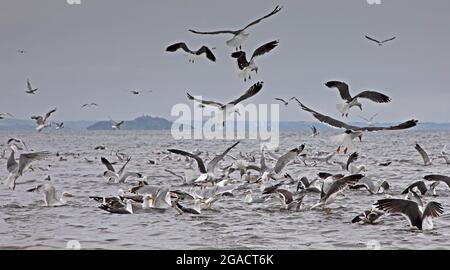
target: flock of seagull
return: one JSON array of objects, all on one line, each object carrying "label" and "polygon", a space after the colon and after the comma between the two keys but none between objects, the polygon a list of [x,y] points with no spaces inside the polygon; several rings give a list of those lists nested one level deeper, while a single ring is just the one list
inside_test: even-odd
[{"label": "flock of seagull", "polygon": [[[371,208],[356,216],[351,222],[355,223],[376,224],[385,214],[400,214],[405,215],[411,226],[419,230],[428,230],[433,228],[432,219],[440,216],[444,212],[441,203],[430,201],[426,204],[428,195],[437,196],[436,187],[442,182],[450,187],[450,177],[442,175],[425,175],[422,180],[412,183],[397,199],[384,193],[390,189],[390,184],[386,181],[379,181],[363,174],[367,171],[364,165],[358,166],[359,153],[352,151],[354,140],[362,137],[371,132],[381,131],[385,132],[409,129],[415,127],[419,121],[413,119],[396,125],[385,127],[374,126],[372,122],[376,115],[367,120],[368,126],[355,126],[323,114],[306,106],[299,98],[294,97],[289,100],[277,97],[276,100],[287,106],[294,100],[302,110],[312,115],[316,120],[342,130],[342,134],[332,137],[338,147],[336,151],[320,153],[310,157],[303,152],[308,146],[303,144],[279,155],[280,149],[272,149],[266,145],[261,146],[260,152],[240,152],[238,156],[232,154],[240,145],[240,141],[235,142],[222,152],[213,154],[196,148],[193,152],[183,149],[170,149],[156,153],[157,159],[147,161],[149,165],[170,161],[185,162],[186,166],[182,173],[165,169],[170,176],[180,180],[180,185],[173,187],[151,185],[151,180],[141,172],[127,171],[127,166],[132,160],[131,156],[118,152],[114,154],[119,161],[112,162],[103,155],[100,159],[106,170],[102,174],[107,184],[123,186],[133,179],[138,181],[127,190],[119,189],[115,196],[97,195],[89,196],[92,200],[99,203],[99,209],[115,214],[134,214],[173,210],[178,214],[201,215],[204,210],[213,209],[217,201],[226,199],[230,196],[242,196],[242,202],[246,204],[274,205],[282,211],[296,211],[323,210],[327,213],[331,211],[330,204],[339,202],[340,195],[345,192],[349,196],[354,190],[365,189],[370,195],[385,194],[386,198],[376,201]],[[225,43],[236,50],[230,54],[236,61],[242,78],[246,81],[252,80],[252,72],[259,72],[254,59],[275,49],[279,43],[278,39],[258,47],[248,59],[242,48],[249,35],[249,28],[280,12],[282,7],[277,6],[272,12],[240,29],[206,32],[188,30],[192,33],[200,35],[210,35],[229,34],[233,37]],[[31,163],[52,157],[52,153],[45,151],[37,152],[29,151],[27,144],[18,138],[11,138],[8,142],[11,152],[7,160],[8,176],[4,184],[11,190],[15,190],[17,181],[26,171],[34,170]],[[343,102],[335,107],[342,118],[348,117],[353,107],[363,110],[363,100],[379,103],[389,103],[392,99],[381,92],[370,90],[362,91],[355,95],[350,94],[348,83],[337,81],[331,81],[324,84],[331,89],[337,89]],[[187,92],[187,98],[196,102],[201,106],[214,108],[220,112],[217,121],[224,124],[226,117],[239,111],[236,105],[258,94],[263,89],[263,82],[257,82],[238,98],[227,103],[200,99]],[[54,207],[66,205],[74,195],[66,191],[59,194],[48,177],[47,181],[27,191],[44,193],[44,206]],[[318,172],[317,177],[311,180],[301,175],[295,176],[289,170],[292,164],[307,166],[314,166],[319,163],[341,166],[342,173]],[[166,51],[171,52],[182,50],[186,53],[190,62],[195,63],[198,57],[205,55],[208,60],[215,62],[214,48],[203,46],[196,51],[191,50],[183,41],[167,47]],[[32,116],[39,132],[51,125],[49,119],[56,109],[52,109],[43,116]],[[432,159],[418,143],[415,148],[423,158],[425,166],[432,166]],[[39,88],[34,88],[28,79],[26,93],[35,95]],[[439,156],[449,164],[449,155],[445,146]],[[341,163],[333,159],[339,154],[348,155],[347,162]],[[365,37],[381,46],[396,38],[380,41],[367,36]],[[304,200],[307,196],[317,201],[307,208]],[[111,119],[113,129],[120,129],[124,121],[117,122]],[[321,136],[316,127],[312,126],[312,137]],[[93,102],[84,104],[82,108],[95,107],[99,105]],[[376,166],[391,166],[393,162],[387,161]],[[94,149],[100,151],[106,150],[106,146],[99,146]],[[132,95],[139,95],[142,91],[132,90]],[[56,127],[63,128],[63,123],[59,123]],[[67,159],[58,153],[60,160]],[[95,161],[84,158],[89,164]],[[114,165],[122,162],[120,169]],[[0,114],[1,118],[9,114]]]}]

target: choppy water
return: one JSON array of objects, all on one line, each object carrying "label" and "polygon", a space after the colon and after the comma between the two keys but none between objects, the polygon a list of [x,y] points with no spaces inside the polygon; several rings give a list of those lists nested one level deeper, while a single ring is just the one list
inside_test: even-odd
[{"label": "choppy water", "polygon": [[[38,134],[34,133],[14,134],[0,133],[0,140],[4,149],[8,137],[13,136],[22,138],[36,151],[45,150],[62,153],[68,161],[58,161],[57,157],[35,163],[34,168],[52,165],[51,170],[47,172],[36,169],[20,178],[19,183],[36,179],[35,183],[18,185],[14,193],[0,185],[0,249],[65,249],[69,240],[78,240],[82,248],[97,249],[362,249],[379,246],[383,249],[450,249],[448,237],[450,233],[450,189],[442,183],[438,188],[439,198],[428,198],[442,203],[446,212],[443,216],[435,220],[435,229],[430,232],[419,232],[410,230],[405,219],[400,216],[385,217],[380,225],[359,225],[351,223],[351,219],[385,195],[370,195],[365,191],[348,191],[331,206],[332,210],[329,214],[319,210],[296,212],[266,210],[262,205],[246,205],[243,201],[244,196],[239,192],[233,197],[224,197],[215,204],[216,211],[204,211],[201,216],[177,215],[175,211],[169,210],[164,213],[125,215],[110,214],[97,208],[98,204],[87,199],[88,195],[116,195],[118,188],[128,189],[131,184],[110,185],[100,176],[104,169],[99,156],[107,156],[112,162],[117,159],[109,154],[111,149],[118,149],[134,157],[127,168],[147,174],[151,185],[168,185],[179,188],[180,181],[163,171],[164,167],[182,173],[185,162],[170,161],[162,165],[147,165],[146,161],[157,157],[155,152],[174,147],[189,150],[198,149],[216,152],[226,148],[231,142],[217,141],[174,141],[168,132],[99,132]],[[435,160],[433,166],[425,167],[413,146],[417,140],[433,157],[440,152],[444,144],[450,144],[450,132],[411,132],[402,132],[370,134],[364,138],[363,143],[357,143],[357,149],[360,153],[359,163],[368,165],[366,174],[389,181],[392,189],[387,193],[396,196],[409,184],[431,173],[450,175],[450,166],[444,164],[442,160]],[[51,176],[53,183],[60,192],[66,190],[77,196],[66,206],[57,208],[42,207],[42,195],[37,193],[26,193],[26,189],[42,182],[47,175]],[[313,139],[306,133],[284,133],[281,137],[281,153],[306,142],[306,154],[318,151],[335,151],[336,147],[329,139],[329,133]],[[339,166],[320,164],[316,167],[307,167],[297,164],[288,165],[287,170],[295,176],[301,175],[313,179],[319,171],[341,172]],[[259,152],[259,142],[244,140],[231,154],[248,151]],[[318,201],[317,194],[306,197],[305,204],[310,206]],[[2,180],[7,177],[5,158],[0,161]],[[378,167],[378,163],[391,159],[394,163],[388,167]],[[97,145],[107,145],[107,150],[93,150]],[[83,158],[96,159],[93,164],[86,163]],[[81,157],[75,158],[68,153],[79,153]],[[345,160],[344,155],[336,159]],[[228,158],[225,165],[231,162]]]}]

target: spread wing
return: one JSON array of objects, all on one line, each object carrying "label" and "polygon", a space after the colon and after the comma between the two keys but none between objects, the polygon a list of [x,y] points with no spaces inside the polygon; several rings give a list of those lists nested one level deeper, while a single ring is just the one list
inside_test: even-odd
[{"label": "spread wing", "polygon": [[131,157],[128,157],[127,160],[120,170],[119,169],[118,173],[120,176],[124,171],[127,165],[131,159]]},{"label": "spread wing", "polygon": [[299,147],[291,150],[290,151],[279,158],[278,159],[276,164],[274,168],[274,172],[278,174],[279,173],[280,173],[285,166],[290,162],[293,160],[304,150],[305,146],[304,144]]},{"label": "spread wing", "polygon": [[352,99],[352,98],[349,92],[349,86],[345,82],[335,81],[330,81],[325,84],[325,85],[330,88],[335,88],[339,91],[341,98],[347,101],[351,101]]},{"label": "spread wing", "polygon": [[18,168],[18,164],[15,159],[14,155],[14,151],[11,151],[11,153],[7,161],[7,171],[10,173],[14,173]]},{"label": "spread wing", "polygon": [[319,113],[307,107],[303,104],[296,98],[295,99],[299,104],[303,110],[308,112],[312,114],[315,118],[321,122],[325,123],[334,127],[347,129],[349,130],[356,129],[359,127],[352,126],[347,124],[343,122],[330,117]]},{"label": "spread wing", "polygon": [[107,170],[114,172],[115,172],[115,170],[111,163],[105,158],[103,157],[101,157],[101,160],[102,164],[106,166]]},{"label": "spread wing", "polygon": [[201,104],[206,106],[210,106],[220,108],[224,106],[224,105],[218,102],[205,100],[196,98],[191,95],[188,93],[187,92],[187,96],[189,100],[193,100]]},{"label": "spread wing", "polygon": [[48,112],[45,116],[44,121],[45,121],[50,117],[52,113],[56,112],[56,108]]},{"label": "spread wing", "polygon": [[263,82],[258,82],[249,88],[242,96],[235,100],[228,103],[228,104],[235,105],[255,95],[261,90],[263,86]]},{"label": "spread wing", "polygon": [[255,57],[263,55],[269,52],[278,46],[279,42],[280,41],[273,41],[268,43],[267,43],[261,46],[255,50],[253,54],[251,59],[254,59]]},{"label": "spread wing", "polygon": [[417,126],[418,120],[410,120],[408,121],[407,121],[398,125],[386,127],[361,127],[353,129],[353,130],[358,131],[370,131],[368,132],[377,131],[384,131],[382,130],[389,131],[402,130],[412,128],[416,126]]},{"label": "spread wing", "polygon": [[180,150],[174,149],[168,149],[169,152],[187,157],[194,159],[197,163],[199,171],[202,173],[207,173],[203,160],[198,156],[191,153]]},{"label": "spread wing", "polygon": [[409,221],[412,226],[421,226],[422,214],[420,211],[417,203],[413,201],[400,199],[383,199],[378,201],[376,204],[374,204],[377,209],[384,211],[388,213],[398,213],[403,215],[407,217]]},{"label": "spread wing", "polygon": [[374,102],[379,103],[389,103],[391,100],[388,96],[378,92],[374,91],[364,91],[353,97],[356,98],[361,98],[368,99]]},{"label": "spread wing", "polygon": [[381,41],[381,43],[385,43],[396,39],[396,37],[392,37],[392,38]]},{"label": "spread wing", "polygon": [[190,53],[191,52],[190,50],[184,42],[180,42],[169,46],[169,47],[166,48],[166,51],[170,52],[174,52],[180,49],[182,49],[186,52]]},{"label": "spread wing", "polygon": [[238,66],[240,70],[244,69],[245,67],[249,66],[249,63],[247,59],[246,58],[246,53],[242,51],[238,51],[231,54],[232,57],[237,59]]},{"label": "spread wing", "polygon": [[50,156],[50,152],[44,151],[43,152],[39,152],[27,153],[21,154],[19,158],[19,165],[18,172],[20,176],[26,168],[34,161],[37,160],[41,160]]},{"label": "spread wing", "polygon": [[210,35],[227,34],[231,34],[235,35],[239,34],[240,31],[227,30],[213,31],[208,32],[198,31],[190,29],[189,30],[189,31],[195,34]]},{"label": "spread wing", "polygon": [[277,5],[273,11],[263,17],[256,20],[252,22],[242,29],[241,31],[245,30],[254,25],[259,23],[263,20],[268,18],[278,13],[278,12],[283,8]]},{"label": "spread wing", "polygon": [[436,202],[429,202],[424,210],[423,214],[423,218],[430,217],[435,218],[440,216],[444,212],[441,204]]},{"label": "spread wing", "polygon": [[202,46],[196,53],[197,55],[201,55],[201,54],[205,53],[207,58],[212,61],[214,62],[216,61],[216,57],[215,56],[209,48],[205,46]]},{"label": "spread wing", "polygon": [[425,164],[429,164],[430,163],[430,159],[428,155],[424,149],[418,144],[416,142],[415,148],[419,153],[423,159]]},{"label": "spread wing", "polygon": [[347,161],[346,165],[346,169],[348,172],[349,168],[349,165],[354,162],[358,159],[359,155],[357,152],[354,152],[354,153],[350,155]]},{"label": "spread wing", "polygon": [[214,169],[216,165],[217,165],[219,161],[223,159],[228,153],[230,151],[240,143],[240,141],[238,141],[228,148],[221,154],[216,156],[208,163],[207,167],[207,171],[210,172],[214,172]]},{"label": "spread wing", "polygon": [[423,177],[425,178],[424,179],[429,181],[433,181],[444,182],[450,187],[450,177],[442,175],[427,175]]},{"label": "spread wing", "polygon": [[377,43],[381,43],[381,42],[377,40],[366,35],[365,34],[365,38],[369,40],[373,41]]}]

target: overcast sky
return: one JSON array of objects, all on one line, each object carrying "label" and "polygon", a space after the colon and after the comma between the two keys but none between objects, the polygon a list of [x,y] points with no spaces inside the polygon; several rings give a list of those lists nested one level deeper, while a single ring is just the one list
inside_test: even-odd
[{"label": "overcast sky", "polygon": [[[299,97],[307,106],[338,118],[335,106],[340,101],[338,92],[324,87],[327,80],[340,80],[349,82],[352,94],[367,89],[379,90],[389,95],[393,101],[387,105],[364,103],[365,117],[380,111],[379,121],[402,121],[414,118],[424,121],[450,122],[450,0],[382,0],[382,5],[369,5],[366,0],[299,0],[279,1],[255,0],[251,1],[231,0],[166,0],[162,1],[126,0],[82,0],[81,5],[68,5],[65,0],[1,0],[0,5],[0,112],[10,112],[20,119],[43,113],[54,107],[58,108],[54,120],[75,120],[132,119],[143,114],[168,117],[174,104],[187,103],[186,92],[225,102],[235,98],[257,81],[264,81],[264,89],[250,102],[259,103],[272,103],[274,97]],[[189,28],[204,30],[236,29],[271,11],[278,4],[285,6],[281,12],[249,30],[250,36],[243,49],[252,52],[257,46],[276,39],[280,40],[279,48],[259,59],[260,73],[250,82],[244,83],[238,76],[237,66],[230,56],[232,50],[224,44],[229,36],[201,36],[188,33]],[[165,53],[166,46],[179,41],[186,41],[193,49],[205,45],[216,47],[217,63],[212,63],[203,59],[191,65],[182,54]],[[314,120],[311,116],[293,104],[289,108],[280,107],[282,120]],[[382,39],[397,35],[398,39],[381,48],[363,38],[366,34]],[[28,76],[39,91],[35,96],[24,94]],[[81,110],[81,105],[88,102],[100,103],[99,109]],[[153,90],[134,97],[128,91],[134,89]],[[354,108],[352,120],[358,120],[359,111]],[[18,49],[27,50],[23,56],[17,53]]]}]

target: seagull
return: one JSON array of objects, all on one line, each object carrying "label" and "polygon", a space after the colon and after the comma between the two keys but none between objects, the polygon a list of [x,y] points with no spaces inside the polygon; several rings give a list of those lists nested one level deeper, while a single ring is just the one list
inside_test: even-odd
[{"label": "seagull", "polygon": [[358,181],[364,177],[364,175],[358,174],[354,175],[352,175],[341,178],[334,181],[330,186],[327,192],[324,191],[323,186],[322,187],[321,197],[319,203],[318,203],[311,207],[311,209],[313,209],[319,206],[324,207],[328,204],[332,203],[335,199],[338,194],[345,190],[347,186],[351,185],[355,185]]},{"label": "seagull", "polygon": [[311,137],[315,137],[319,135],[319,132],[315,126],[312,126],[310,127],[312,131]]},{"label": "seagull", "polygon": [[27,146],[23,140],[18,138],[12,138],[8,139],[7,143],[10,147],[14,147],[18,149],[14,149],[17,153],[17,150],[22,150],[20,149],[14,144],[16,143],[20,143],[26,151],[30,151],[29,150]]},{"label": "seagull", "polygon": [[380,46],[383,46],[384,43],[391,41],[397,38],[395,37],[394,37],[381,41],[378,40],[368,36],[369,35],[365,35],[365,38],[376,43]]},{"label": "seagull", "polygon": [[45,116],[46,117],[38,116],[32,116],[31,119],[35,120],[37,125],[36,129],[39,133],[40,132],[45,128],[51,125],[48,123],[47,122],[48,118],[50,117],[52,113],[56,112],[56,108],[48,112]]},{"label": "seagull", "polygon": [[290,191],[283,189],[276,189],[275,191],[271,192],[271,194],[275,194],[277,199],[279,199],[280,202],[282,206],[282,209],[287,210],[292,210],[292,209],[298,212],[298,211],[302,210],[303,206],[304,206],[303,201],[305,195],[304,194],[299,197],[295,199],[294,199],[293,195]]},{"label": "seagull", "polygon": [[56,125],[56,130],[63,129],[64,127],[64,123],[62,122],[54,122]]},{"label": "seagull", "polygon": [[19,54],[23,54],[27,52],[26,51],[22,49],[18,49],[17,51]]},{"label": "seagull", "polygon": [[29,79],[27,79],[27,90],[25,92],[29,94],[35,94],[38,89],[39,88],[33,88]]},{"label": "seagull", "polygon": [[321,191],[321,190],[316,184],[320,180],[317,180],[317,179],[310,182],[307,177],[302,177],[299,181],[297,185],[297,189],[296,190],[297,192],[301,190],[303,191],[304,190],[309,192],[313,192],[320,193]]},{"label": "seagull", "polygon": [[67,204],[67,199],[75,196],[73,196],[73,195],[68,192],[64,192],[59,196],[57,196],[57,192],[55,187],[51,184],[43,184],[45,185],[40,185],[34,188],[27,190],[29,192],[36,192],[43,191],[44,193],[44,206],[50,207],[54,207],[63,206]]},{"label": "seagull", "polygon": [[110,203],[104,203],[99,206],[99,208],[111,213],[118,214],[133,214],[133,209],[132,200],[126,198],[123,202],[119,201],[113,201]]},{"label": "seagull", "polygon": [[426,207],[423,211],[415,201],[406,200],[402,199],[384,199],[378,200],[375,205],[377,209],[384,211],[388,213],[397,213],[401,214],[407,218],[409,222],[411,227],[415,227],[420,230],[433,230],[433,224],[432,219],[440,216],[444,212],[441,204],[436,202],[429,202]]},{"label": "seagull", "polygon": [[8,116],[12,118],[16,118],[11,114],[9,113],[0,113],[0,120],[1,120]]},{"label": "seagull", "polygon": [[442,175],[427,175],[423,177],[425,180],[433,182],[432,187],[430,187],[430,190],[432,190],[434,196],[436,196],[437,195],[435,189],[440,182],[444,182],[449,188],[450,186],[450,177]]},{"label": "seagull", "polygon": [[214,108],[218,110],[215,116],[216,117],[216,121],[224,126],[225,124],[226,117],[234,113],[240,114],[239,110],[236,105],[245,100],[250,98],[259,93],[263,86],[263,82],[258,82],[252,86],[240,97],[226,104],[223,104],[218,102],[205,100],[194,97],[187,92],[187,96],[189,100],[193,100],[199,103],[201,107],[209,106]]},{"label": "seagull", "polygon": [[196,51],[193,51],[190,49],[188,47],[184,42],[179,42],[181,43],[176,43],[168,47],[167,47],[166,51],[169,52],[174,52],[180,49],[181,49],[186,52],[189,58],[189,63],[194,63],[198,57],[205,53],[206,57],[206,58],[215,63],[216,59],[216,58],[211,49],[210,49],[206,46],[202,46],[201,48]]},{"label": "seagull", "polygon": [[378,113],[377,113],[372,116],[373,117],[368,118],[361,116],[359,117],[362,119],[366,121],[368,126],[370,127],[374,126],[373,121],[374,120],[377,115],[378,117]]},{"label": "seagull", "polygon": [[252,26],[257,24],[261,22],[261,21],[274,15],[279,12],[282,8],[283,7],[277,6],[276,6],[274,10],[267,15],[263,17],[252,22],[243,28],[238,30],[225,30],[221,31],[205,32],[197,31],[190,29],[189,31],[195,34],[208,35],[229,34],[233,35],[233,38],[227,41],[226,44],[231,47],[236,49],[236,51],[242,49],[242,45],[248,37],[250,35],[245,32],[245,31]]},{"label": "seagull", "polygon": [[392,100],[389,97],[381,93],[374,91],[364,91],[360,93],[353,97],[350,94],[349,90],[349,86],[345,82],[335,81],[330,81],[325,84],[328,88],[336,88],[340,93],[341,98],[346,102],[343,104],[337,104],[337,108],[344,118],[344,116],[348,117],[349,111],[352,107],[357,106],[362,112],[362,104],[358,100],[358,98],[367,99],[377,103],[388,103]]},{"label": "seagull", "polygon": [[443,150],[442,148],[441,154],[437,157],[444,159],[447,165],[450,165],[450,156],[448,152],[447,151],[447,145],[444,145]]},{"label": "seagull", "polygon": [[338,148],[337,148],[336,152],[339,153],[343,152],[345,155],[348,151],[348,150],[353,148],[353,140],[357,138],[359,138],[361,142],[362,138],[364,132],[360,131],[347,130],[342,134],[331,137],[333,141],[339,144]]},{"label": "seagull", "polygon": [[416,126],[419,120],[410,120],[395,126],[385,127],[361,127],[353,126],[325,115],[319,113],[307,107],[303,104],[296,98],[295,99],[299,104],[303,110],[308,112],[312,114],[316,119],[331,126],[338,128],[343,128],[347,130],[372,132],[377,131],[387,131],[402,130],[411,128]]},{"label": "seagull", "polygon": [[13,147],[11,147],[12,151],[7,161],[7,170],[9,173],[9,175],[5,182],[5,183],[11,190],[15,190],[16,180],[22,175],[25,170],[29,168],[32,162],[37,160],[41,160],[50,156],[50,152],[44,151],[40,152],[24,153],[20,154],[19,159],[19,163],[17,163],[14,156],[14,152],[15,152]]},{"label": "seagull", "polygon": [[122,125],[124,124],[124,121],[117,122],[113,120],[111,120],[112,124],[112,128],[115,130],[120,130]]},{"label": "seagull", "polygon": [[418,151],[422,158],[424,162],[424,166],[428,166],[432,165],[432,161],[429,156],[423,148],[417,143],[416,142],[415,149]]},{"label": "seagull", "polygon": [[255,58],[259,56],[261,56],[271,51],[278,46],[279,42],[280,41],[272,41],[261,46],[254,51],[252,56],[249,62],[246,57],[246,52],[242,51],[235,52],[231,54],[232,57],[237,59],[238,68],[241,70],[240,77],[244,77],[244,81],[251,80],[251,71],[255,71],[257,74],[259,69],[255,62]]},{"label": "seagull", "polygon": [[132,93],[134,95],[139,95],[140,93],[140,91],[135,90],[131,90],[130,93]]},{"label": "seagull", "polygon": [[201,200],[199,199],[195,199],[194,202],[194,207],[192,208],[185,207],[180,204],[179,203],[177,200],[172,203],[172,206],[180,215],[184,213],[192,214],[196,215],[200,215],[201,213]]},{"label": "seagull", "polygon": [[228,153],[230,151],[237,146],[240,142],[241,141],[238,141],[228,148],[221,154],[217,155],[208,163],[207,167],[205,167],[204,161],[197,155],[181,150],[173,149],[168,149],[169,152],[175,154],[180,155],[194,159],[197,163],[198,169],[199,170],[201,174],[194,182],[199,183],[197,182],[202,182],[211,181],[215,180],[215,169],[217,165]]},{"label": "seagull", "polygon": [[274,172],[277,174],[279,174],[287,164],[296,159],[299,154],[304,150],[305,146],[305,144],[303,144],[298,147],[291,150],[282,156],[278,158],[278,159],[274,168]]},{"label": "seagull", "polygon": [[408,194],[410,191],[419,192],[423,195],[425,195],[427,192],[427,187],[423,181],[417,181],[407,187],[401,194],[404,195]]},{"label": "seagull", "polygon": [[358,174],[364,171],[365,173],[366,169],[364,165],[358,166],[354,165],[353,163],[358,160],[359,154],[356,152],[354,152],[354,153],[350,155],[347,161],[346,165],[346,169],[351,175],[356,174]]},{"label": "seagull", "polygon": [[142,178],[143,177],[141,173],[129,172],[125,171],[125,169],[127,165],[131,159],[131,157],[129,157],[125,163],[119,171],[117,173],[111,163],[105,158],[101,156],[101,160],[102,164],[106,166],[107,170],[103,174],[103,175],[107,180],[108,178],[108,182],[119,183],[123,183],[130,177]]},{"label": "seagull", "polygon": [[281,102],[286,106],[290,105],[288,104],[290,103],[282,98],[276,98],[274,99]]},{"label": "seagull", "polygon": [[98,107],[98,104],[93,102],[89,103],[87,103],[82,105],[81,108],[87,108],[85,107],[90,108],[95,106]]},{"label": "seagull", "polygon": [[363,188],[364,188],[372,195],[381,194],[389,190],[390,187],[388,182],[382,180],[376,183],[373,181],[368,177],[365,177],[358,182],[358,183],[351,187],[351,189],[353,189],[357,190]]},{"label": "seagull", "polygon": [[378,219],[385,214],[384,213],[384,212],[374,209],[370,210],[367,210],[362,213],[354,218],[352,221],[352,223],[372,224],[373,224],[377,223]]}]

